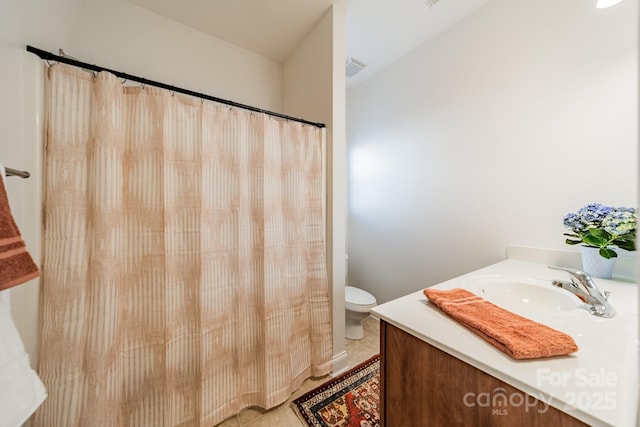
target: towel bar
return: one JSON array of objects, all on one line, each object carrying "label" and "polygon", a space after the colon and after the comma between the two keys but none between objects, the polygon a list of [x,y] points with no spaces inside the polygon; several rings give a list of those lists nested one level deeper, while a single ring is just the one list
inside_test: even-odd
[{"label": "towel bar", "polygon": [[18,176],[24,178],[28,178],[30,177],[30,173],[26,171],[22,171],[10,168],[6,167],[8,168],[5,168],[6,174],[6,176]]}]

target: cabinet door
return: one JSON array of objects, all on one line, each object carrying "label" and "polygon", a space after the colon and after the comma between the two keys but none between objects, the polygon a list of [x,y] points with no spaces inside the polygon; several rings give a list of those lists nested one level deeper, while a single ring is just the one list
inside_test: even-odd
[{"label": "cabinet door", "polygon": [[587,426],[582,422],[555,408],[551,407],[519,390],[383,321],[380,328],[381,350],[381,409],[382,425],[388,427],[411,427],[494,426],[498,427],[527,426],[554,427]]}]

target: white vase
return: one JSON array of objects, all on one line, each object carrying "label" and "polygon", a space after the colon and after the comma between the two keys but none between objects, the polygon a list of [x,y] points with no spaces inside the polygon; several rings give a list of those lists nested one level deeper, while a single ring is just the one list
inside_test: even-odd
[{"label": "white vase", "polygon": [[581,250],[583,271],[589,274],[594,278],[611,279],[616,258],[606,259],[599,254],[599,248],[583,246],[581,246]]}]

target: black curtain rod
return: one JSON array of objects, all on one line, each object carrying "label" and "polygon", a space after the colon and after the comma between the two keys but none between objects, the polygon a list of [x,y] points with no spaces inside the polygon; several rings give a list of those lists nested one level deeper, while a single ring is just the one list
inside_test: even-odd
[{"label": "black curtain rod", "polygon": [[69,57],[56,55],[51,53],[31,46],[27,46],[27,51],[35,54],[44,60],[51,60],[70,65],[97,72],[106,71],[120,78],[140,83],[146,85],[157,87],[171,91],[180,93],[215,102],[280,118],[293,121],[315,126],[319,128],[324,128],[326,124],[311,122],[303,119],[297,118],[247,105],[219,98],[159,82],[98,66],[82,62]]}]

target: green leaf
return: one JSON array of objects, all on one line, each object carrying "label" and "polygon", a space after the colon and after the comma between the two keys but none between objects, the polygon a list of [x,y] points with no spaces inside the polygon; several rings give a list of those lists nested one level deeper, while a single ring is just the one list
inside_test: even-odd
[{"label": "green leaf", "polygon": [[592,228],[594,229],[589,229],[589,233],[593,236],[606,240],[610,240],[612,236],[610,236],[612,235],[603,229],[598,229]]},{"label": "green leaf", "polygon": [[603,257],[607,259],[609,259],[617,257],[617,253],[611,249],[607,248],[602,248],[599,250],[599,254]]},{"label": "green leaf", "polygon": [[607,241],[607,239],[605,239],[595,236],[591,234],[586,234],[588,235],[583,236],[583,241],[588,244],[594,246],[598,247],[602,247],[606,245]]},{"label": "green leaf", "polygon": [[614,244],[622,249],[629,251],[635,251],[636,249],[634,240],[627,240],[617,239],[619,240],[614,240],[613,243]]},{"label": "green leaf", "polygon": [[578,234],[574,233],[563,233],[563,235],[572,237],[579,238],[580,236]]},{"label": "green leaf", "polygon": [[582,241],[578,240],[577,241],[575,240],[566,239],[565,242],[566,244],[570,245],[574,245],[582,243]]}]

